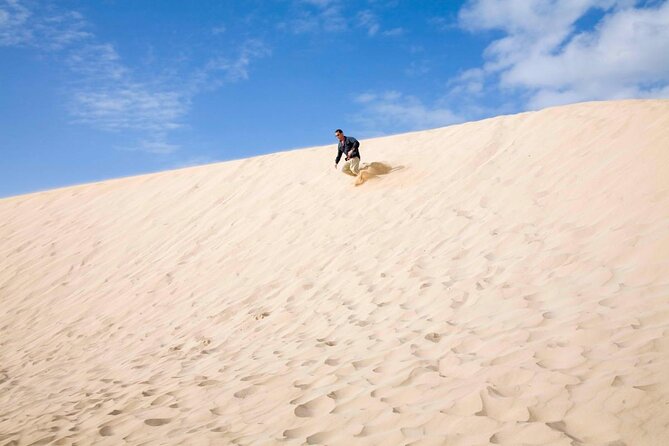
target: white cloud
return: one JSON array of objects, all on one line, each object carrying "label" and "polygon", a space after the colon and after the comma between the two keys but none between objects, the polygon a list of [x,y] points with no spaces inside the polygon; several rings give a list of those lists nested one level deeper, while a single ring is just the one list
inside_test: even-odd
[{"label": "white cloud", "polygon": [[375,14],[368,10],[363,10],[365,11],[360,11],[357,15],[357,26],[364,28],[369,36],[373,36],[377,34],[380,28],[380,23],[379,25],[378,19]]},{"label": "white cloud", "polygon": [[465,71],[453,79],[449,80],[448,84],[452,86],[450,92],[453,95],[461,94],[474,95],[479,95],[483,92],[485,83],[485,70],[478,68],[472,68]]},{"label": "white cloud", "polygon": [[400,27],[397,27],[386,30],[385,30],[381,33],[385,36],[389,36],[390,37],[403,35],[405,31],[404,28]]},{"label": "white cloud", "polygon": [[222,83],[239,81],[248,79],[249,75],[249,68],[252,62],[271,53],[270,49],[259,40],[251,39],[243,43],[235,57],[223,56],[212,57],[205,65],[202,69],[198,71],[194,78],[193,87],[198,88],[210,89],[219,87]]},{"label": "white cloud", "polygon": [[173,153],[179,150],[179,146],[174,144],[170,144],[162,140],[139,140],[135,145],[129,146],[116,146],[116,150],[129,151],[139,151],[149,153],[164,155]]},{"label": "white cloud", "polygon": [[[526,107],[535,108],[578,101],[666,95],[669,77],[669,1],[647,6],[637,6],[637,2],[630,0],[471,0],[460,10],[459,21],[463,28],[473,32],[492,30],[502,31],[505,35],[492,42],[484,52],[485,64],[481,67],[465,73],[454,82],[453,92],[479,93],[487,80],[503,90],[517,90],[527,97]],[[604,15],[593,29],[577,30],[577,22],[594,8]]]},{"label": "white cloud", "polygon": [[24,45],[30,42],[32,38],[32,34],[27,24],[31,14],[29,10],[17,1],[13,0],[2,0],[0,3],[0,46],[7,46]]},{"label": "white cloud", "polygon": [[75,92],[70,111],[76,123],[88,124],[103,130],[114,131],[132,130],[152,133],[165,137],[169,131],[181,127],[180,120],[187,110],[188,104],[188,98],[184,98],[179,92],[171,91],[156,91],[143,84],[127,82],[123,81],[112,87],[91,86],[80,89]]},{"label": "white cloud", "polygon": [[18,0],[0,0],[0,46],[30,46],[45,50],[59,50],[72,43],[89,37],[90,33],[84,30],[87,25],[81,14],[75,11],[37,16]]},{"label": "white cloud", "polygon": [[370,10],[364,10],[357,13],[355,22],[356,26],[365,29],[368,35],[372,37],[378,35],[389,37],[400,36],[406,31],[401,27],[397,27],[381,31],[381,24],[377,15]]},{"label": "white cloud", "polygon": [[308,33],[337,32],[342,31],[346,29],[346,21],[342,13],[341,8],[340,0],[301,0],[298,4],[298,10],[295,14],[295,18],[288,21],[280,22],[276,25],[279,29],[296,34]]},{"label": "white cloud", "polygon": [[250,40],[242,44],[237,54],[233,57],[214,55],[203,66],[175,81],[164,81],[159,73],[141,76],[125,64],[112,44],[99,41],[92,33],[86,31],[89,25],[81,14],[75,11],[31,11],[17,0],[0,0],[0,45],[29,47],[58,54],[59,58],[74,76],[69,85],[69,101],[67,107],[72,123],[83,124],[106,131],[128,133],[139,141],[122,150],[138,150],[160,154],[171,153],[177,150],[178,146],[168,142],[170,132],[184,126],[183,119],[188,112],[193,97],[202,91],[214,89],[225,83],[248,79],[250,63],[270,52],[260,41]]},{"label": "white cloud", "polygon": [[113,45],[91,42],[79,47],[71,49],[66,55],[65,59],[66,63],[71,70],[79,75],[78,78],[82,80],[86,80],[93,78],[97,81],[102,79],[111,80],[119,80],[128,75],[128,69],[122,65],[121,60]]},{"label": "white cloud", "polygon": [[460,25],[472,31],[478,30],[499,29],[511,34],[532,33],[540,35],[550,34],[556,31],[562,33],[587,11],[592,8],[598,8],[607,9],[617,5],[629,5],[630,1],[606,0],[469,0],[459,12]]},{"label": "white cloud", "polygon": [[86,31],[88,25],[83,16],[78,11],[68,11],[63,13],[46,16],[41,21],[36,24],[37,36],[38,34],[37,43],[43,45],[43,48],[51,50],[59,50],[77,42],[93,36],[90,32]]},{"label": "white cloud", "polygon": [[449,109],[438,105],[430,107],[414,96],[406,95],[396,91],[387,91],[382,93],[367,92],[359,95],[353,99],[360,107],[358,112],[352,118],[359,126],[361,132],[369,136],[439,127],[462,121],[462,118]]},{"label": "white cloud", "polygon": [[[296,34],[308,33],[321,34],[344,32],[354,27],[364,29],[369,37],[380,35],[390,37],[402,35],[406,31],[401,26],[389,29],[383,29],[377,14],[369,8],[357,12],[353,11],[344,12],[345,1],[339,0],[299,0],[294,3],[295,8],[292,19],[280,22],[276,25],[278,29]],[[393,7],[393,4],[375,5],[376,6]]]}]

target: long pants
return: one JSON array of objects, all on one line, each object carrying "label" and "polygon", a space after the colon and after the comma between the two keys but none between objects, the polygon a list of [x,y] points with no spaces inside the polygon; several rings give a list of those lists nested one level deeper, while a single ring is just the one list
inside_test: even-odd
[{"label": "long pants", "polygon": [[351,160],[345,162],[342,168],[343,172],[350,175],[355,176],[359,173],[359,166],[360,158],[356,157],[354,158],[349,159]]}]

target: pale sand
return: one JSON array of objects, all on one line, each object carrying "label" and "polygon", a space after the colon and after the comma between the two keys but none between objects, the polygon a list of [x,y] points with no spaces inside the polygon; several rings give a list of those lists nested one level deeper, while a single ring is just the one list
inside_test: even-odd
[{"label": "pale sand", "polygon": [[669,100],[586,103],[395,136],[362,141],[363,162],[382,162],[394,169],[355,187],[353,179],[333,169],[334,145],[84,185],[0,200],[0,444],[137,444],[522,445],[669,445]]}]

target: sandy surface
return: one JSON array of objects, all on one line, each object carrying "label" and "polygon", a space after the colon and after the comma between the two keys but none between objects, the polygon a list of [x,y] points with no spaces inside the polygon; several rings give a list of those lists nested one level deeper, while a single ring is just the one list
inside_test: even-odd
[{"label": "sandy surface", "polygon": [[362,162],[383,162],[393,170],[355,187],[355,179],[334,170],[335,144],[321,147],[54,190],[0,200],[0,444],[135,444],[524,445],[663,445],[669,440],[669,101],[623,101],[580,104],[361,142]]}]

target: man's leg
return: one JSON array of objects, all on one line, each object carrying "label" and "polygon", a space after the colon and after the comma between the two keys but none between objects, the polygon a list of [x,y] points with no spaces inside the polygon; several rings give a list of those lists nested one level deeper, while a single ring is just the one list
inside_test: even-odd
[{"label": "man's leg", "polygon": [[357,175],[359,172],[360,171],[359,166],[360,158],[356,157],[350,160],[350,169],[353,174],[353,175]]},{"label": "man's leg", "polygon": [[351,161],[347,161],[343,164],[342,171],[343,172],[349,175],[353,176],[357,175],[351,171]]}]

